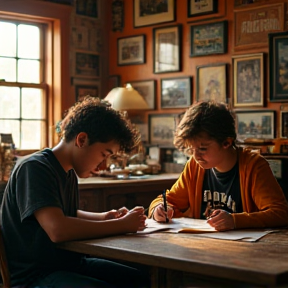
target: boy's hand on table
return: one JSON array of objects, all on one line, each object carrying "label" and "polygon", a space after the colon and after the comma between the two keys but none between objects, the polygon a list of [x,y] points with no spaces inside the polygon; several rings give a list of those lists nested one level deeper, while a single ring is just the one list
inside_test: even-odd
[{"label": "boy's hand on table", "polygon": [[129,221],[129,224],[134,231],[129,231],[131,232],[135,232],[144,230],[146,227],[145,221],[147,217],[146,216],[144,213],[144,207],[138,206],[137,206],[130,210],[129,210],[127,214],[122,217],[124,219]]},{"label": "boy's hand on table", "polygon": [[118,210],[114,209],[106,212],[104,219],[105,220],[120,218],[127,214],[130,211],[125,207],[123,207],[119,209]]},{"label": "boy's hand on table", "polygon": [[224,210],[218,209],[217,209],[212,212],[212,213],[208,218],[207,222],[210,226],[214,227],[217,231],[223,231],[232,230],[235,228],[234,221],[232,215],[228,212]]}]

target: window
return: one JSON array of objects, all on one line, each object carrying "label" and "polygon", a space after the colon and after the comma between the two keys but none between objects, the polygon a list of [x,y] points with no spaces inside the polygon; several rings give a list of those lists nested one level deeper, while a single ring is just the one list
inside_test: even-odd
[{"label": "window", "polygon": [[12,133],[14,143],[17,149],[39,149],[46,145],[47,123],[47,110],[46,103],[48,103],[44,73],[46,63],[43,61],[45,53],[44,49],[45,29],[46,25],[42,23],[37,23],[24,21],[0,19],[0,39],[5,39],[5,41],[1,41],[0,50],[0,133]]}]

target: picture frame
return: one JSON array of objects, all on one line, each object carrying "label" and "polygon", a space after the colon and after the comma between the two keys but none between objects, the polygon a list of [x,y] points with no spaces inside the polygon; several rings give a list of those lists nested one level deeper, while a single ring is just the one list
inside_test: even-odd
[{"label": "picture frame", "polygon": [[174,132],[176,127],[175,126],[175,116],[172,114],[150,114],[149,117],[149,141],[151,145],[155,145],[167,147],[173,147]]},{"label": "picture frame", "polygon": [[223,63],[219,63],[217,64],[197,66],[196,69],[197,70],[196,75],[197,76],[196,81],[197,90],[196,95],[196,100],[201,101],[214,100],[218,102],[222,102],[227,103],[227,64]]},{"label": "picture frame", "polygon": [[145,63],[145,36],[143,33],[142,35],[130,36],[128,37],[118,38],[118,66],[125,65],[141,64]]},{"label": "picture frame", "polygon": [[234,11],[234,51],[253,49],[267,47],[268,43],[268,33],[277,33],[283,31],[285,27],[285,16],[284,3],[272,3],[274,4],[265,5],[251,6],[241,9]]},{"label": "picture frame", "polygon": [[282,159],[266,159],[269,164],[270,167],[274,176],[279,179],[283,178],[282,177]]},{"label": "picture frame", "polygon": [[99,90],[100,90],[98,85],[80,85],[80,84],[75,86],[75,91],[76,101],[82,101],[85,96],[89,95],[93,97],[99,97],[100,99]]},{"label": "picture frame", "polygon": [[131,81],[127,82],[130,83],[134,89],[138,91],[139,93],[144,99],[148,105],[148,106],[150,110],[154,110],[155,109],[156,95],[156,81],[154,80],[143,80],[139,81]]},{"label": "picture frame", "polygon": [[110,91],[114,88],[119,87],[121,87],[121,76],[119,75],[110,75],[108,79],[108,91]]},{"label": "picture frame", "polygon": [[100,76],[100,63],[99,54],[87,53],[79,52],[75,52],[75,77],[94,78],[99,78]]},{"label": "picture frame", "polygon": [[233,62],[234,94],[234,107],[260,106],[264,106],[264,63],[264,53],[258,53],[256,54],[250,54],[234,56],[232,58]]},{"label": "picture frame", "polygon": [[165,0],[157,1],[137,0],[133,0],[134,10],[134,16],[133,18],[134,28],[153,25],[163,23],[175,21],[176,10],[175,12],[176,3],[175,5],[176,0]]},{"label": "picture frame", "polygon": [[72,83],[75,89],[75,98],[76,102],[79,101],[83,100],[83,98],[87,95],[89,95],[93,97],[97,97],[101,98],[101,88],[100,81],[97,80],[97,81],[86,80],[81,78],[73,78]]},{"label": "picture frame", "polygon": [[117,31],[123,32],[122,31],[124,27],[124,0],[113,0],[112,3],[112,31],[116,32]]},{"label": "picture frame", "polygon": [[288,111],[280,111],[280,138],[288,138]]},{"label": "picture frame", "polygon": [[269,34],[269,76],[270,98],[270,102],[281,102],[288,101],[288,51],[287,53],[288,47],[288,31],[278,33],[273,33]]},{"label": "picture frame", "polygon": [[95,19],[99,19],[99,18],[100,12],[99,14],[100,9],[99,5],[101,0],[89,0],[91,1],[83,0],[77,0],[76,2],[75,0],[76,14],[76,15],[81,16],[90,17]]},{"label": "picture frame", "polygon": [[203,56],[211,55],[216,54],[225,54],[227,51],[227,20],[223,21],[205,24],[199,25],[190,25],[190,57]]},{"label": "picture frame", "polygon": [[275,139],[275,110],[243,110],[241,111],[235,111],[236,117],[236,122],[237,138],[239,141],[243,141],[247,138],[270,139]]},{"label": "picture frame", "polygon": [[187,17],[192,17],[209,14],[216,13],[218,9],[218,1],[216,0],[188,0],[187,3],[188,6],[187,9],[188,12]]},{"label": "picture frame", "polygon": [[180,77],[176,78],[169,78],[161,79],[161,109],[174,108],[186,108],[191,105],[191,100],[192,96],[191,89],[192,78],[190,77]]},{"label": "picture frame", "polygon": [[182,33],[182,24],[167,27],[155,28],[153,30],[153,71],[156,75],[158,73],[179,72],[181,69],[181,51],[182,47],[181,43]]}]

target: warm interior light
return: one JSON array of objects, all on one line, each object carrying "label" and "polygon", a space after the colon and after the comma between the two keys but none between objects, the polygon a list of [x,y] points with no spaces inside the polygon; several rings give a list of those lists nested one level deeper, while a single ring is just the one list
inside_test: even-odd
[{"label": "warm interior light", "polygon": [[128,110],[136,110],[143,109],[141,110],[148,109],[148,105],[144,99],[131,85],[132,84],[127,84],[126,87],[117,87],[112,89],[105,98],[104,100],[108,101],[112,106],[115,110],[121,110],[119,111]]}]

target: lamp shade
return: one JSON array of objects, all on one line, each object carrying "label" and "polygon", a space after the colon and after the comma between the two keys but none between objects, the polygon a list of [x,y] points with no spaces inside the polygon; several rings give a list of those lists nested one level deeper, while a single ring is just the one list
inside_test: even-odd
[{"label": "lamp shade", "polygon": [[129,84],[127,84],[126,87],[117,87],[112,89],[105,98],[104,100],[108,101],[112,106],[115,110],[136,110],[143,109],[141,110],[148,109],[148,105],[142,96]]}]

